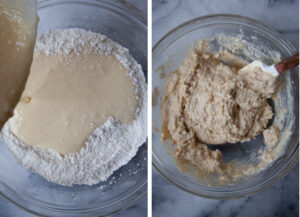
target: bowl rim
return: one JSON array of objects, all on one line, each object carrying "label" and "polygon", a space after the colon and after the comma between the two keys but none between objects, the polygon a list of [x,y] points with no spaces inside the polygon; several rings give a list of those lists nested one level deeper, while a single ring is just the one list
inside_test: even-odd
[{"label": "bowl rim", "polygon": [[[37,9],[39,9],[44,7],[51,6],[48,4],[53,4],[57,5],[58,4],[62,4],[70,2],[75,3],[81,3],[85,4],[93,2],[102,2],[115,7],[122,10],[126,9],[126,10],[130,9],[134,11],[136,14],[135,13],[135,18],[138,18],[146,27],[147,23],[147,14],[126,0],[89,0],[90,2],[82,0],[70,0],[56,1],[55,3],[55,0],[36,0],[37,2]],[[128,8],[124,8],[124,6],[126,7]],[[45,4],[47,5],[42,5]]]},{"label": "bowl rim", "polygon": [[285,46],[288,46],[291,51],[296,52],[297,52],[296,48],[286,39],[279,33],[275,30],[259,21],[249,17],[234,14],[220,13],[215,13],[217,14],[212,14],[198,17],[191,19],[180,24],[176,26],[162,36],[154,45],[152,49],[153,52],[165,39],[178,30],[184,27],[200,20],[202,21],[214,19],[223,20],[237,19],[236,20],[249,22],[256,25],[265,30],[272,33],[274,35],[282,40],[285,44]]},{"label": "bowl rim", "polygon": [[[231,191],[221,192],[222,194],[211,195],[212,191],[202,189],[201,193],[190,190],[185,187],[181,186],[179,182],[174,180],[167,174],[158,165],[155,154],[152,148],[152,164],[158,173],[166,179],[166,180],[180,189],[189,193],[197,196],[204,197],[212,199],[235,199],[253,195],[262,191],[266,190],[281,180],[285,176],[286,176],[299,160],[299,117],[297,117],[295,122],[296,128],[293,134],[298,134],[298,141],[296,141],[296,145],[295,150],[291,153],[291,157],[286,164],[270,177],[262,182],[260,187],[257,187],[257,185],[248,188],[235,191]],[[183,28],[197,22],[202,21],[219,21],[223,22],[227,20],[228,21],[237,21],[242,22],[245,24],[249,23],[261,29],[262,30],[272,34],[275,38],[280,40],[284,45],[287,49],[293,53],[297,52],[296,48],[283,36],[279,33],[261,22],[249,17],[233,14],[218,13],[197,17],[192,19],[184,22],[173,28],[162,36],[154,45],[151,52],[154,52],[160,44],[164,42],[167,38]],[[238,193],[237,196],[233,194]],[[249,189],[253,189],[250,192]],[[299,97],[298,93],[296,96]]]},{"label": "bowl rim", "polygon": [[[80,3],[84,4],[93,3],[104,3],[112,6],[120,10],[124,10],[129,13],[131,11],[130,15],[137,19],[144,27],[147,31],[147,14],[126,0],[88,0],[90,1],[82,0],[65,0],[61,1],[61,0],[57,1],[53,0],[36,0],[36,4],[37,10],[53,5],[68,3]],[[57,209],[50,207],[42,206],[24,200],[23,198],[18,198],[30,206],[23,205],[17,202],[10,198],[2,192],[0,190],[0,196],[9,202],[27,212],[39,216],[47,216],[49,215],[42,214],[36,211],[36,209],[32,209],[32,207],[41,208],[49,212],[53,211],[57,214],[89,214],[86,212],[93,211],[97,211],[99,208],[93,208],[82,210],[67,210]],[[138,188],[133,192],[131,194],[119,199],[117,202],[129,198],[131,199],[121,207],[115,210],[110,211],[109,213],[105,214],[105,216],[109,216],[117,213],[128,208],[136,203],[142,199],[147,193],[147,185],[148,179],[146,178]],[[132,196],[138,192],[138,194],[133,199]],[[143,144],[143,145],[147,144],[147,141]],[[92,215],[97,215],[97,212]],[[115,202],[111,204],[115,204]]]}]

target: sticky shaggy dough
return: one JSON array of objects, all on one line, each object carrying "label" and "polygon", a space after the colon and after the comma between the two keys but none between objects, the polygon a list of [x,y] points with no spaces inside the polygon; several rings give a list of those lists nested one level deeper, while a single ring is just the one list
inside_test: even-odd
[{"label": "sticky shaggy dough", "polygon": [[276,126],[271,126],[271,127],[265,130],[264,130],[263,134],[265,143],[270,147],[274,147],[276,143],[279,139],[280,135],[280,131],[278,127]]},{"label": "sticky shaggy dough", "polygon": [[189,162],[202,170],[209,172],[221,172],[224,167],[222,163],[222,153],[218,150],[212,151],[205,144],[216,144],[233,143],[247,141],[261,133],[266,128],[268,121],[272,118],[273,114],[272,110],[267,101],[274,93],[276,89],[276,77],[262,71],[258,68],[254,68],[241,71],[237,68],[228,66],[219,61],[216,54],[202,53],[194,49],[188,56],[179,69],[170,74],[166,80],[164,95],[161,105],[162,121],[163,126],[162,139],[172,139],[176,145],[174,155],[176,159]]}]

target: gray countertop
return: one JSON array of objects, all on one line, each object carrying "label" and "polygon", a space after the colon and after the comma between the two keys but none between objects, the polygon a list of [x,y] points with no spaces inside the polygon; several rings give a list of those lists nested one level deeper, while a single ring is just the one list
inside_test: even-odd
[{"label": "gray countertop", "polygon": [[[181,190],[168,182],[153,169],[153,217],[219,217],[276,217],[294,217],[299,216],[299,166],[297,165],[284,179],[267,190],[250,197],[232,200],[216,200],[203,198],[192,195]],[[287,0],[253,0],[249,1],[233,0],[220,0],[216,1],[212,0],[153,0],[152,6],[153,30],[153,44],[155,44],[163,35],[176,26],[184,22],[193,18],[205,15],[219,13],[228,13],[241,15],[251,17],[262,22],[276,30],[285,36],[295,47],[299,48],[299,1]]]}]

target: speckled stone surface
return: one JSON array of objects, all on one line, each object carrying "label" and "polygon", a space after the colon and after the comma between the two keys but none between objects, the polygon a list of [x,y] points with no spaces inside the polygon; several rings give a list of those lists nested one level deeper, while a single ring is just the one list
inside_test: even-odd
[{"label": "speckled stone surface", "polygon": [[[153,217],[222,217],[294,217],[299,216],[299,166],[297,165],[284,179],[267,190],[256,195],[240,199],[230,200],[215,200],[198,197],[185,192],[179,189],[168,182],[153,169]],[[297,48],[299,47],[299,1],[287,0],[253,0],[249,1],[233,0],[190,0],[186,1],[182,0],[153,0],[152,8],[153,36],[153,45],[166,33],[176,26],[195,17],[218,13],[228,13],[246,16],[254,18],[275,29],[282,34]]]}]

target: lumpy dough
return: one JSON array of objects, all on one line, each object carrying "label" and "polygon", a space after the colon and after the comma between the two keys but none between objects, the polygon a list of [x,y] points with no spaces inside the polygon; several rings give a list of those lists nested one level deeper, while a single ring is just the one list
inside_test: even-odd
[{"label": "lumpy dough", "polygon": [[263,134],[264,136],[264,140],[267,145],[271,148],[274,147],[280,136],[280,131],[278,127],[276,126],[271,126],[271,127],[265,130],[264,130]]},{"label": "lumpy dough", "polygon": [[258,68],[250,68],[246,70],[242,70],[238,67],[228,66],[219,61],[218,54],[212,54],[204,53],[194,50],[188,56],[179,69],[170,74],[166,80],[164,95],[161,106],[163,130],[162,135],[163,139],[172,139],[176,146],[174,154],[175,158],[179,160],[191,163],[200,169],[209,172],[220,172],[224,166],[222,163],[222,153],[218,150],[210,150],[206,144],[214,144],[214,145],[247,141],[261,133],[266,128],[268,121],[272,118],[273,114],[272,110],[267,101],[276,91],[276,77],[262,71]]}]

